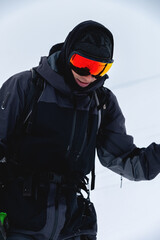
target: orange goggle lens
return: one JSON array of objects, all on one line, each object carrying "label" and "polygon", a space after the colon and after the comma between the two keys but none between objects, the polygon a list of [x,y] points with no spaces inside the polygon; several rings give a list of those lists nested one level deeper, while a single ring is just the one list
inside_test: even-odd
[{"label": "orange goggle lens", "polygon": [[70,60],[71,66],[72,69],[80,75],[88,75],[90,74],[94,76],[104,76],[108,71],[111,67],[113,63],[105,63],[89,59],[82,56],[76,53],[74,53]]}]

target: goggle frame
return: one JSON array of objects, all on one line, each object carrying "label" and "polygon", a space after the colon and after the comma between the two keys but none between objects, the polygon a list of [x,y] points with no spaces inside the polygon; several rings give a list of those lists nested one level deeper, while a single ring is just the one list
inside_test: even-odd
[{"label": "goggle frame", "polygon": [[[97,57],[89,55],[80,51],[74,51],[70,54],[69,59],[69,63],[72,70],[73,68],[73,72],[74,71],[78,74],[82,76],[86,76],[91,74],[93,76],[97,78],[104,76],[109,70],[111,67],[114,61],[113,59],[103,58],[100,59]],[[89,60],[95,61],[97,63],[99,62],[100,64],[105,63],[106,65],[101,67],[100,71],[99,73],[95,75],[91,73],[92,69],[90,69],[87,67],[78,67],[74,65],[71,61],[72,61],[72,57],[76,54],[81,57],[86,59]]]}]

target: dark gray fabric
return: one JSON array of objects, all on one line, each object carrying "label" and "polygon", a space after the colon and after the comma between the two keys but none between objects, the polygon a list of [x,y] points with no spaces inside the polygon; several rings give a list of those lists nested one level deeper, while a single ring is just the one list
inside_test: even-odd
[{"label": "dark gray fabric", "polygon": [[160,171],[160,145],[153,143],[146,148],[139,148],[134,144],[134,140],[132,136],[128,135],[125,128],[125,119],[122,113],[116,98],[114,94],[110,91],[108,91],[108,97],[106,101],[106,108],[103,112],[103,119],[100,128],[98,136],[97,146],[97,150],[98,156],[102,165],[119,174],[131,180],[139,181],[140,180],[149,180],[154,178]]},{"label": "dark gray fabric", "polygon": [[12,233],[10,234],[9,235],[6,240],[33,240],[35,239],[31,237],[31,236],[23,234]]},{"label": "dark gray fabric", "polygon": [[141,157],[137,156],[132,157],[134,158],[128,157],[125,162],[123,157],[117,157],[117,158],[108,152],[103,148],[100,148],[98,151],[98,156],[99,154],[100,161],[102,164],[102,165],[119,174],[127,178],[128,179],[138,181],[142,180],[146,180],[146,178],[144,174],[144,170],[140,160],[140,158]]}]

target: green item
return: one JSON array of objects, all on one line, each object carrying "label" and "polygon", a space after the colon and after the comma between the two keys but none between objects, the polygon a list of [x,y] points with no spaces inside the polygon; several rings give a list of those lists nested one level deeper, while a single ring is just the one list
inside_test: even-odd
[{"label": "green item", "polygon": [[4,222],[4,221],[7,216],[7,214],[3,212],[0,212],[0,221],[3,226]]}]

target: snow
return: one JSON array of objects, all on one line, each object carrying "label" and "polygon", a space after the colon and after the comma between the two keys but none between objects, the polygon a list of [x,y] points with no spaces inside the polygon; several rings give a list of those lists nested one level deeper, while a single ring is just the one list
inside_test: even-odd
[{"label": "snow", "polygon": [[[159,143],[160,135],[160,110],[159,106],[160,96],[160,70],[159,66],[160,58],[159,48],[160,36],[160,24],[159,11],[160,5],[158,1],[141,0],[121,0],[121,2],[117,0],[107,1],[109,0],[83,0],[79,1],[69,0],[54,1],[48,0],[44,1],[40,0],[26,1],[15,0],[14,3],[8,0],[2,0],[0,4],[0,30],[1,28],[0,61],[1,70],[0,79],[0,85],[8,78],[14,74],[37,65],[41,56],[47,55],[51,46],[56,43],[64,41],[69,31],[77,24],[82,21],[90,19],[100,22],[110,29],[113,32],[115,40],[114,63],[112,68],[109,73],[110,78],[107,80],[105,85],[111,89],[116,95],[126,119],[127,133],[134,136],[135,144],[139,147],[146,147],[153,142]],[[120,176],[101,166],[96,157],[96,189],[91,193],[91,197],[96,206],[98,219],[98,240],[160,240],[160,234],[159,224],[160,220],[160,209],[159,205],[160,201],[160,175],[151,181],[141,182],[133,182],[123,178],[122,188],[120,188]]]}]

